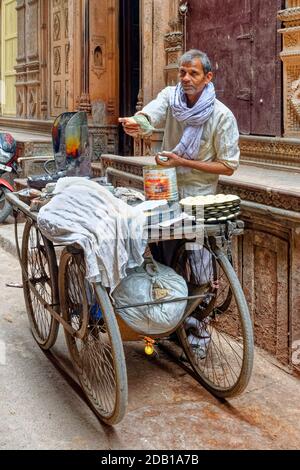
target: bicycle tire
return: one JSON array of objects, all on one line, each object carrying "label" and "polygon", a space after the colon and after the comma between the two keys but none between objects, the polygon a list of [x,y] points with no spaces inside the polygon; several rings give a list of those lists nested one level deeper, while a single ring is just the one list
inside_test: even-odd
[{"label": "bicycle tire", "polygon": [[[76,372],[84,392],[90,404],[97,415],[103,422],[109,425],[114,425],[120,422],[125,415],[128,399],[127,373],[123,346],[115,314],[106,290],[99,284],[95,284],[92,289],[85,279],[85,267],[83,254],[74,254],[65,249],[61,257],[59,272],[59,285],[62,316],[75,330],[79,330],[85,321],[87,325],[86,330],[82,339],[77,338],[65,329],[65,336],[68,349]],[[90,312],[90,303],[93,296],[101,312],[101,318],[93,319]]]},{"label": "bicycle tire", "polygon": [[27,220],[24,229],[22,241],[21,261],[22,269],[23,289],[27,313],[32,333],[36,341],[42,349],[47,350],[53,346],[57,337],[59,325],[58,321],[45,308],[42,302],[29,285],[33,285],[45,303],[50,304],[55,311],[59,312],[59,303],[57,279],[58,273],[55,251],[52,243],[43,236],[33,220]]},{"label": "bicycle tire", "polygon": [[[210,302],[210,309],[206,309],[205,319],[196,324],[200,332],[198,344],[191,344],[191,338],[195,338],[185,326],[189,321],[180,325],[177,332],[180,343],[187,358],[196,374],[198,381],[215,396],[222,398],[228,398],[236,396],[242,393],[249,383],[253,366],[253,329],[246,300],[242,288],[232,265],[224,253],[218,249],[213,249],[212,253],[214,266],[212,270],[214,277],[211,281],[216,282],[217,278],[222,279],[221,271],[224,275],[222,282],[228,281],[227,292],[224,288],[225,300],[221,299],[218,305],[218,292],[215,296],[214,302]],[[182,255],[183,248],[177,254],[177,258]],[[241,357],[237,352],[241,343]],[[216,328],[221,327],[225,328],[223,333]],[[231,333],[236,330],[236,337]],[[231,375],[232,381],[227,377]],[[193,313],[188,317],[193,317]],[[224,356],[227,355],[229,359]]]}]

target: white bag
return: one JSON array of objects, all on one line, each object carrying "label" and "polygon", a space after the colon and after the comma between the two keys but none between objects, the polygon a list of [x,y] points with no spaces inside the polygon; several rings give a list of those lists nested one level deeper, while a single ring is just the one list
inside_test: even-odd
[{"label": "white bag", "polygon": [[[112,295],[115,302],[115,307],[119,307],[136,304],[145,304],[159,300],[163,301],[188,296],[188,289],[185,280],[172,269],[168,267],[156,262],[152,259],[147,259],[141,268],[140,267],[128,270],[128,276],[117,286]],[[183,301],[167,303],[159,303],[156,305],[147,305],[140,307],[134,307],[118,310],[117,311],[125,322],[134,330],[145,335],[163,334],[169,332],[177,326],[183,317],[187,303],[187,299]]]}]

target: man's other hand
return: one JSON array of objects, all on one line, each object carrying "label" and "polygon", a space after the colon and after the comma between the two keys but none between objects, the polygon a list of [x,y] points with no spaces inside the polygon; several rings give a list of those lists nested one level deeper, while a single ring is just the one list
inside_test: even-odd
[{"label": "man's other hand", "polygon": [[[185,160],[177,155],[177,154],[171,152],[163,151],[165,152],[158,153],[156,156],[156,163],[161,166],[168,168],[183,166]],[[163,161],[158,157],[168,158],[168,160],[167,161]]]},{"label": "man's other hand", "polygon": [[141,130],[141,128],[139,124],[131,117],[125,117],[123,118],[119,118],[118,120],[122,125],[125,133],[130,136],[132,137],[136,137],[140,134]]}]

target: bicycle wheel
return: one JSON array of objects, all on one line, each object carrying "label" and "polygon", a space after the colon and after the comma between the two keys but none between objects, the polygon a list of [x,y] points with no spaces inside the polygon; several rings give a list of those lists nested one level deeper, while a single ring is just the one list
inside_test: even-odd
[{"label": "bicycle wheel", "polygon": [[29,219],[25,225],[23,235],[21,256],[23,287],[27,312],[33,336],[41,348],[45,350],[50,349],[56,341],[59,325],[57,321],[45,307],[45,303],[52,307],[55,311],[59,312],[59,302],[57,281],[58,271],[55,252],[53,245],[43,236],[34,222]]},{"label": "bicycle wheel", "polygon": [[[206,268],[205,276],[209,276],[208,282],[203,287],[204,296],[195,310],[176,331],[186,356],[197,375],[199,382],[207,388],[210,392],[219,397],[226,398],[235,396],[243,392],[249,382],[253,365],[253,336],[252,325],[245,297],[236,274],[230,262],[221,250],[213,250],[205,245],[202,250],[202,255],[207,251],[210,255],[210,261],[200,264],[200,270]],[[185,252],[185,245],[182,245],[178,251],[174,266],[175,270],[182,274],[191,272],[193,268]],[[197,278],[202,277],[198,270]],[[190,276],[187,280],[189,284]]]},{"label": "bicycle wheel", "polygon": [[71,252],[64,250],[61,258],[59,272],[59,286],[62,316],[75,331],[74,335],[65,329],[66,342],[77,374],[82,387],[92,407],[101,420],[110,425],[120,422],[124,416],[126,410],[128,394],[126,366],[122,342],[116,318],[108,295],[105,289],[99,284],[92,286],[85,280],[85,264],[82,252]]}]

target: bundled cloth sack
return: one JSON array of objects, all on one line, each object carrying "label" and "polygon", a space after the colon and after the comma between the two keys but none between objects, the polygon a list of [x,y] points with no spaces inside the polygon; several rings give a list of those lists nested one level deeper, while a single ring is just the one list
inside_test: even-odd
[{"label": "bundled cloth sack", "polygon": [[84,178],[71,177],[60,179],[56,186],[53,199],[40,210],[38,217],[38,226],[42,233],[54,243],[58,244],[69,245],[77,243],[83,248],[84,252],[87,270],[87,279],[91,282],[99,282],[112,291],[127,274],[127,269],[142,265],[144,260],[143,255],[148,241],[144,237],[144,226],[146,219],[142,211],[137,207],[131,207],[122,201],[114,197],[105,187]]},{"label": "bundled cloth sack", "polygon": [[124,321],[134,330],[142,334],[148,335],[163,334],[169,332],[179,324],[183,317],[187,303],[187,300],[168,303],[164,303],[164,301],[188,296],[188,288],[185,280],[172,269],[156,262],[151,257],[145,261],[143,266],[128,270],[127,275],[115,290],[112,295],[117,309],[124,306],[138,304],[146,304],[150,302],[162,302],[155,305],[148,305],[121,309],[117,311]]}]

